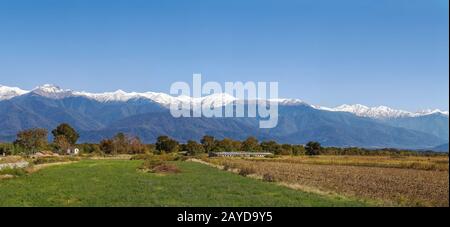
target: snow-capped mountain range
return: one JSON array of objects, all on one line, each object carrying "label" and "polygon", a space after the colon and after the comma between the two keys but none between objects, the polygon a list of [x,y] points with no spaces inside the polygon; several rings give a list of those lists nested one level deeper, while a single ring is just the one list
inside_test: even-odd
[{"label": "snow-capped mountain range", "polygon": [[407,111],[394,109],[386,106],[370,107],[359,104],[349,105],[345,104],[334,108],[321,108],[323,109],[333,111],[348,112],[353,113],[358,116],[365,117],[376,118],[380,119],[387,118],[413,117],[418,117],[433,114],[440,114],[448,116],[450,112],[446,111],[442,111],[438,109],[431,109],[423,110],[416,112],[409,112]]},{"label": "snow-capped mountain range", "polygon": [[[185,96],[172,96],[164,93],[150,92],[145,92],[141,93],[135,92],[127,92],[120,90],[114,92],[94,93],[73,91],[67,89],[63,89],[54,85],[46,84],[29,91],[23,90],[16,87],[0,86],[0,101],[9,99],[31,93],[37,94],[48,98],[59,99],[70,97],[83,97],[100,102],[125,102],[134,99],[147,99],[166,107],[173,103],[189,103],[193,105],[206,104],[216,106],[221,106],[229,104],[239,100],[231,95],[225,93],[217,94],[196,98]],[[438,109],[432,110],[431,109],[414,112],[399,110],[384,106],[370,107],[359,104],[349,105],[345,104],[332,108],[310,105],[299,99],[271,99],[270,102],[277,102],[281,105],[289,106],[290,105],[307,105],[317,109],[336,112],[349,112],[361,117],[366,117],[379,119],[409,117],[416,117],[434,114],[441,114],[446,116],[450,115],[448,111],[442,111]]]},{"label": "snow-capped mountain range", "polygon": [[[28,91],[12,87],[0,86],[0,141],[13,142],[16,138],[17,132],[31,128],[43,128],[51,131],[63,121],[71,125],[81,134],[80,142],[97,143],[120,132],[137,136],[147,143],[153,143],[159,135],[166,135],[181,141],[198,140],[205,135],[211,135],[220,139],[226,138],[241,139],[256,135],[260,141],[274,140],[280,143],[304,144],[310,141],[317,141],[326,146],[337,146],[346,147],[353,146],[375,148],[385,147],[415,149],[428,149],[448,143],[448,112],[427,110],[415,113],[384,107],[368,107],[361,105],[344,105],[333,108],[314,106],[297,99],[239,100],[228,94],[215,94],[198,98],[183,96],[172,96],[164,93],[148,92],[127,92],[120,90],[114,92],[94,93],[69,90],[47,84]],[[277,127],[269,130],[259,128],[258,120],[250,117],[238,118],[174,118],[166,108],[174,103],[189,104],[195,108],[202,104],[218,106],[251,103],[251,102],[269,101],[279,103],[279,121]]]},{"label": "snow-capped mountain range", "polygon": [[0,85],[0,101],[10,99],[15,97],[18,96],[28,93],[29,92],[16,87],[9,87]]}]

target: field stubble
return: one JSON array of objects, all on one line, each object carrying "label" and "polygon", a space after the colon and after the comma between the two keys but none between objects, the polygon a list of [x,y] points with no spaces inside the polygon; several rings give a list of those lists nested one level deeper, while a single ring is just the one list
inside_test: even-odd
[{"label": "field stubble", "polygon": [[206,161],[214,164],[223,166],[227,169],[243,169],[250,170],[256,174],[280,183],[296,185],[301,189],[303,188],[342,195],[377,201],[384,205],[417,206],[449,206],[449,184],[448,157],[403,157],[399,158],[386,156],[380,157],[364,157],[356,156],[352,157],[320,156],[318,157],[288,157],[269,159],[212,158]]}]

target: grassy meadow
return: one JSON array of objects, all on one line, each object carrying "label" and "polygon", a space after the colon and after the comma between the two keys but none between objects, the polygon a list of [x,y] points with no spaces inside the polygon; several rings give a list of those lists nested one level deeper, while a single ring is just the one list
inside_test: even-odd
[{"label": "grassy meadow", "polygon": [[170,162],[180,168],[180,173],[168,174],[151,173],[139,171],[142,160],[83,160],[78,162],[47,167],[38,171],[10,179],[0,179],[0,206],[50,206],[155,206],[159,207],[170,206],[306,206],[364,206],[369,205],[361,201],[335,196],[328,196],[296,190],[255,179],[245,177],[202,164],[191,162]]}]

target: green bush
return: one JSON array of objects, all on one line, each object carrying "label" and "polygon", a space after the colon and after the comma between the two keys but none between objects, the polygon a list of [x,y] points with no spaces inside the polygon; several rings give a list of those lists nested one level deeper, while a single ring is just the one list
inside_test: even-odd
[{"label": "green bush", "polygon": [[180,159],[180,156],[176,154],[171,153],[167,154],[165,153],[163,153],[159,155],[154,155],[153,158],[164,161],[176,161]]},{"label": "green bush", "polygon": [[177,155],[174,160],[175,161],[185,161],[189,159],[189,157],[178,155]]},{"label": "green bush", "polygon": [[62,156],[64,157],[39,157],[35,159],[32,160],[32,164],[38,165],[41,164],[54,163],[59,162],[63,162],[78,161],[81,159],[77,157],[66,156]]},{"label": "green bush", "polygon": [[0,175],[6,175],[19,176],[23,176],[27,174],[26,170],[22,168],[5,168],[7,169],[0,170]]},{"label": "green bush", "polygon": [[0,143],[0,155],[13,155],[24,154],[25,152],[24,148],[20,147],[20,146],[9,143]]}]

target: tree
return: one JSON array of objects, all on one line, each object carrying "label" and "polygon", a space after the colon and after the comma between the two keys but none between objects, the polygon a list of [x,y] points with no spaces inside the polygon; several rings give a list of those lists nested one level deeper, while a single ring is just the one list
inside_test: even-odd
[{"label": "tree", "polygon": [[254,137],[248,137],[244,142],[243,140],[241,147],[243,151],[251,152],[258,151],[261,149],[259,145],[259,144],[258,140]]},{"label": "tree", "polygon": [[119,133],[113,138],[113,142],[115,153],[122,154],[127,154],[128,152],[128,140],[127,136],[123,133]]},{"label": "tree", "polygon": [[153,153],[157,153],[157,152],[155,144],[148,144],[144,145],[146,147],[146,151]]},{"label": "tree", "polygon": [[100,148],[100,145],[98,144],[81,144],[77,146],[81,147],[80,148],[80,149],[83,153],[87,153],[92,154],[92,153],[96,154],[100,154],[102,152]]},{"label": "tree", "polygon": [[228,152],[235,151],[235,147],[233,141],[234,140],[228,139],[230,138],[225,138],[225,139],[218,141],[217,142],[215,148],[214,146],[214,151],[224,151]]},{"label": "tree", "polygon": [[42,149],[46,147],[47,145],[47,139],[48,133],[46,129],[41,129],[38,128],[34,129],[30,129],[22,131],[21,131],[17,134],[17,138],[15,142],[13,143],[25,149],[25,152],[28,152],[33,154],[37,152],[38,149]]},{"label": "tree", "polygon": [[300,145],[293,145],[292,148],[293,154],[296,155],[304,155],[306,152],[304,146]]},{"label": "tree", "polygon": [[160,136],[157,138],[157,142],[155,143],[156,149],[160,152],[165,152],[169,153],[173,152],[177,152],[179,147],[179,143],[175,140],[172,139],[167,136]]},{"label": "tree", "polygon": [[321,144],[317,142],[311,141],[312,142],[308,142],[305,147],[306,153],[308,155],[319,155],[321,150]]},{"label": "tree", "polygon": [[201,144],[202,144],[205,151],[207,153],[211,152],[214,149],[215,145],[215,138],[212,136],[204,136],[201,140]]},{"label": "tree", "polygon": [[72,128],[69,124],[66,123],[60,124],[57,128],[52,131],[52,133],[54,137],[55,143],[58,136],[64,136],[69,144],[72,145],[76,144],[77,141],[79,137],[79,135],[76,131],[76,130]]},{"label": "tree", "polygon": [[145,153],[149,150],[147,146],[142,143],[139,138],[140,137],[132,137],[128,136],[123,133],[118,133],[111,139],[106,139],[101,141],[100,146],[100,150],[107,154],[136,154]]},{"label": "tree", "polygon": [[55,145],[57,150],[61,153],[65,153],[70,147],[72,145],[68,142],[66,137],[62,135],[59,135],[54,138],[54,145]]},{"label": "tree", "polygon": [[105,139],[100,142],[100,147],[101,151],[105,153],[106,154],[115,154],[116,152],[115,147],[114,149],[114,144],[113,140],[109,139]]},{"label": "tree", "polygon": [[129,138],[128,142],[129,146],[128,153],[135,154],[140,154],[145,153],[149,150],[148,149],[140,140],[139,137],[131,137],[133,138]]},{"label": "tree", "polygon": [[289,144],[284,144],[282,145],[281,146],[281,150],[279,154],[284,155],[292,155],[293,153],[293,146]]},{"label": "tree", "polygon": [[260,144],[262,145],[260,145],[263,151],[270,152],[276,154],[282,153],[281,152],[281,147],[277,142],[273,141],[265,141]]},{"label": "tree", "polygon": [[205,151],[203,146],[195,141],[191,140],[189,140],[186,145],[185,148],[189,156],[190,155],[194,155],[202,153],[206,152]]},{"label": "tree", "polygon": [[236,140],[232,140],[232,143],[233,151],[241,151],[242,149],[242,145],[241,141]]},{"label": "tree", "polygon": [[15,154],[16,152],[15,146],[12,144],[1,144],[0,142],[0,156],[11,155]]}]

